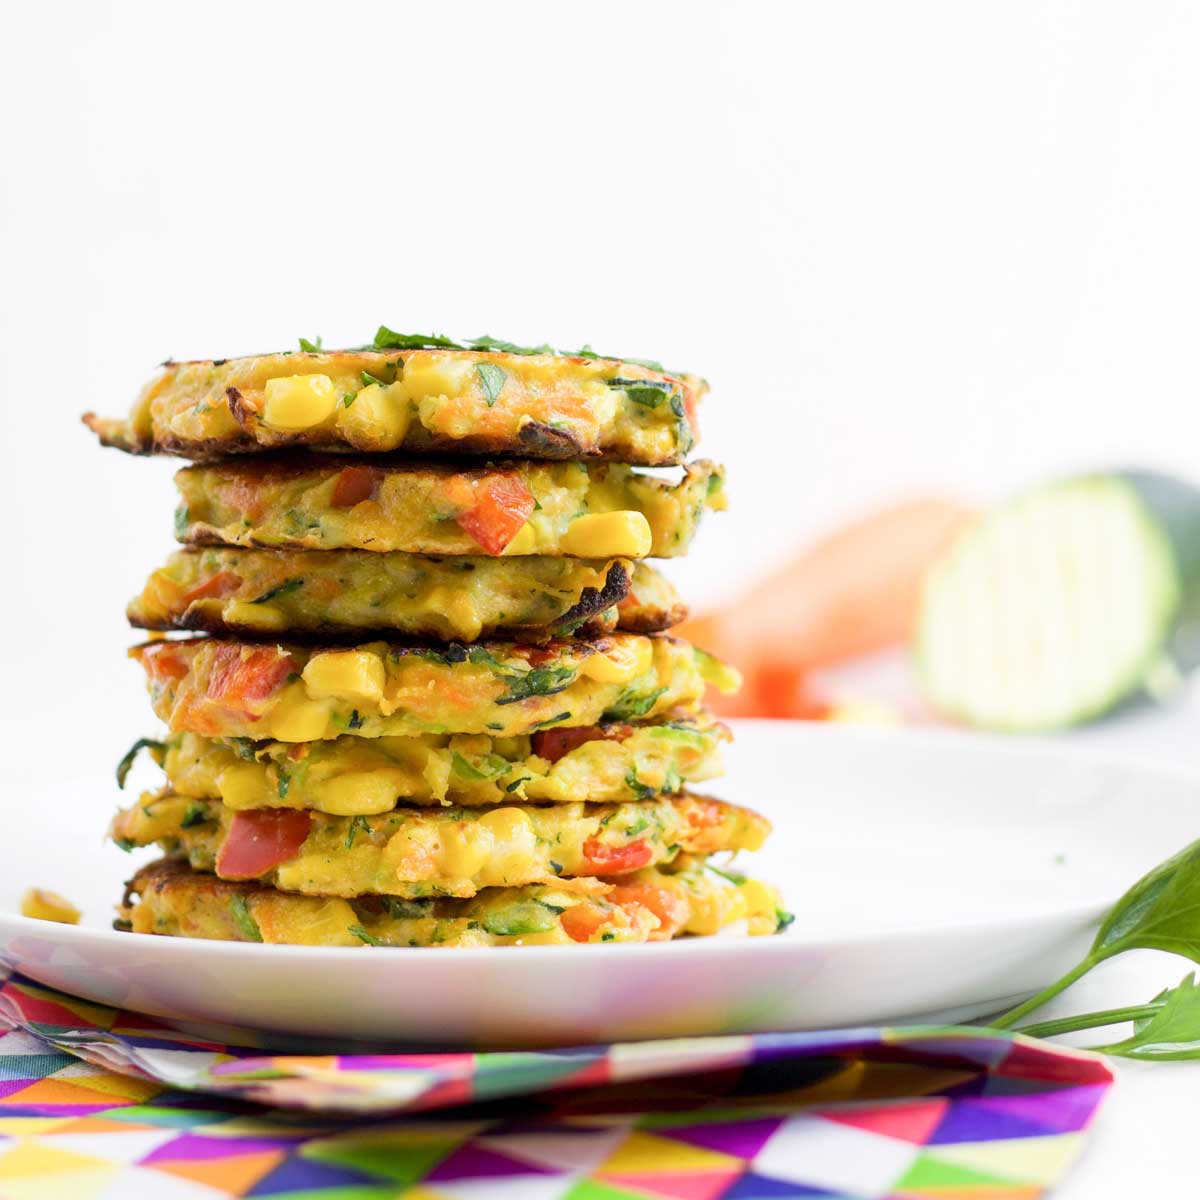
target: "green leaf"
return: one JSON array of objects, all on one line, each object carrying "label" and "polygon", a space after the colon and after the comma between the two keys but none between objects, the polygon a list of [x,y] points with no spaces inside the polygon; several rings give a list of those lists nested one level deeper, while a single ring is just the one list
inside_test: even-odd
[{"label": "green leaf", "polygon": [[259,928],[248,908],[246,897],[238,893],[231,899],[231,909],[234,922],[238,929],[248,941],[261,943],[263,939]]},{"label": "green leaf", "polygon": [[1107,916],[1097,934],[1089,956],[1097,962],[1130,949],[1156,949],[1178,954],[1200,964],[1200,844],[1198,840],[1151,871],[1126,892]]},{"label": "green leaf", "polygon": [[123,790],[134,761],[139,752],[144,749],[149,750],[157,763],[161,766],[162,756],[166,748],[165,743],[153,739],[139,738],[130,748],[121,759],[117,765],[115,775],[119,787]]},{"label": "green leaf", "polygon": [[1007,1028],[1042,1006],[1102,961],[1132,949],[1154,949],[1177,954],[1200,964],[1200,843],[1199,839],[1151,870],[1129,889],[1110,911],[1101,926],[1087,956],[1067,974],[1035,996],[992,1022],[995,1027]]},{"label": "green leaf", "polygon": [[256,605],[263,604],[295,591],[304,585],[304,578],[294,578],[277,585],[249,603]]},{"label": "green leaf", "polygon": [[299,346],[301,351],[309,353],[319,353],[322,349],[322,338],[319,336],[312,341],[302,337],[299,338]]},{"label": "green leaf", "polygon": [[360,377],[364,387],[375,385],[382,387],[388,386],[385,381],[373,375],[365,370],[360,370]]},{"label": "green leaf", "polygon": [[492,363],[485,362],[476,364],[476,370],[479,376],[488,407],[492,407],[500,395],[508,376],[500,367]]},{"label": "green leaf", "polygon": [[365,943],[372,946],[382,946],[386,944],[383,941],[369,933],[360,925],[356,924],[348,927],[348,931]]},{"label": "green leaf", "polygon": [[1134,1033],[1119,1042],[1091,1048],[1110,1055],[1153,1061],[1175,1061],[1200,1059],[1200,989],[1193,974],[1188,975],[1175,987],[1162,992],[1152,1003],[1152,1014],[1134,1021]]},{"label": "green leaf", "polygon": [[430,334],[400,334],[381,324],[376,333],[373,344],[376,349],[403,349],[436,348],[465,349],[466,347],[442,335]]},{"label": "green leaf", "polygon": [[528,347],[484,335],[475,339],[471,339],[468,344],[472,349],[493,351],[520,355],[555,354],[554,348],[546,344],[534,347]]},{"label": "green leaf", "polygon": [[277,779],[277,794],[280,799],[285,799],[290,788],[291,780],[289,776],[281,769],[277,767],[278,778]]}]

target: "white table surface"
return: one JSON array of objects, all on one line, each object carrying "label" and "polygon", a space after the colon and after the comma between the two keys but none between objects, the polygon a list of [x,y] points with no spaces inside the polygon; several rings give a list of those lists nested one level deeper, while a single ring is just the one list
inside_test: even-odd
[{"label": "white table surface", "polygon": [[[1111,1058],[1117,1080],[1094,1123],[1081,1158],[1054,1194],[1055,1200],[1148,1200],[1152,1197],[1183,1197],[1200,1193],[1200,1162],[1196,1157],[1197,1115],[1200,1111],[1200,1062],[1150,1064]],[[1140,706],[1113,720],[1053,739],[1071,753],[1127,759],[1200,772],[1200,680],[1195,680],[1188,690],[1163,707]],[[1175,984],[1194,967],[1188,960],[1148,951],[1131,953],[1106,963],[1038,1014],[1038,1019],[1106,1009],[1151,999],[1163,987]],[[918,722],[931,719],[916,700],[908,666],[899,656],[888,655],[827,674],[820,679],[835,696],[880,698]],[[1127,1027],[1061,1039],[1077,1045],[1117,1039]],[[1200,816],[1197,812],[1196,836],[1200,838]]]}]

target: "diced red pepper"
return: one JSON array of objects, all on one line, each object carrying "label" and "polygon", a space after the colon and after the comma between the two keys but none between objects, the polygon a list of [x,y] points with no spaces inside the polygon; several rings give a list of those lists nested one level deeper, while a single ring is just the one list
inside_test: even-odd
[{"label": "diced red pepper", "polygon": [[665,940],[671,937],[685,925],[690,914],[689,905],[683,897],[673,890],[648,884],[632,884],[616,886],[607,897],[611,902],[623,908],[633,905],[646,908],[659,919],[660,925],[650,936],[651,940]]},{"label": "diced red pepper", "polygon": [[719,824],[721,819],[721,807],[719,802],[692,797],[687,813],[688,824],[694,829],[700,830],[713,828]]},{"label": "diced red pepper", "polygon": [[292,656],[274,647],[260,647],[248,649],[236,643],[220,643],[215,647],[214,658],[206,691],[207,698],[233,708],[244,707],[262,702],[275,693],[292,673],[297,671],[298,665]]},{"label": "diced red pepper", "polygon": [[250,879],[262,877],[295,857],[303,845],[310,831],[311,819],[309,811],[262,809],[236,812],[216,860],[216,874],[227,879]]},{"label": "diced red pepper", "polygon": [[532,734],[531,743],[533,753],[554,763],[582,745],[594,740],[623,740],[633,732],[629,724],[615,723],[602,726],[598,725],[541,730]]},{"label": "diced red pepper", "polygon": [[141,662],[151,682],[176,681],[187,675],[189,669],[186,661],[176,648],[174,643],[163,641],[138,648],[135,655]]},{"label": "diced red pepper", "polygon": [[484,477],[476,482],[474,489],[474,506],[456,517],[461,528],[489,555],[499,555],[513,539],[534,511],[535,499],[516,474],[495,473]]},{"label": "diced red pepper", "polygon": [[357,465],[344,468],[338,475],[331,497],[333,507],[344,508],[352,507],[368,499],[373,498],[383,477],[381,472],[371,467]]},{"label": "diced red pepper", "polygon": [[236,593],[241,584],[241,578],[232,571],[222,569],[185,592],[182,598],[185,604],[189,605],[200,599],[211,598],[222,598]]},{"label": "diced red pepper", "polygon": [[560,922],[564,931],[576,942],[589,942],[610,917],[600,906],[585,902],[565,908],[560,918]]},{"label": "diced red pepper", "polygon": [[636,870],[649,864],[653,857],[652,847],[643,839],[621,846],[607,845],[594,835],[586,841],[583,847],[583,873],[598,875],[620,874]]}]

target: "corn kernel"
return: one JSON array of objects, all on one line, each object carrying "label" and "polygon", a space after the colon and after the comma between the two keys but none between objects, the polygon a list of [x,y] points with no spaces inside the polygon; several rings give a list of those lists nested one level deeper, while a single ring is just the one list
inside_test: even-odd
[{"label": "corn kernel", "polygon": [[385,682],[385,669],[381,659],[370,651],[349,650],[319,653],[309,660],[301,674],[309,696],[314,699],[337,698],[362,703],[376,703],[381,699]]},{"label": "corn kernel", "polygon": [[531,830],[528,818],[519,808],[508,806],[491,809],[480,819],[479,824],[490,831],[501,841],[509,841],[522,840]]},{"label": "corn kernel", "polygon": [[277,788],[269,786],[266,769],[262,765],[254,763],[237,763],[222,770],[217,780],[217,786],[223,803],[231,809],[238,810],[267,806]]},{"label": "corn kernel", "polygon": [[618,556],[641,558],[649,553],[652,543],[652,535],[649,523],[642,513],[629,510],[619,510],[611,512],[587,514],[576,518],[561,537],[561,547],[566,554],[577,557],[600,558]]},{"label": "corn kernel", "polygon": [[527,521],[518,531],[511,541],[505,547],[501,554],[508,556],[533,554],[536,550],[538,541],[537,534],[532,525]]},{"label": "corn kernel", "polygon": [[66,924],[77,924],[81,917],[80,910],[58,893],[40,888],[30,888],[25,893],[22,899],[20,912],[26,917]]},{"label": "corn kernel", "polygon": [[440,842],[439,866],[442,873],[455,878],[470,878],[476,875],[491,857],[493,840],[486,829],[477,828],[477,823],[465,821],[446,822],[439,830]]},{"label": "corn kernel", "polygon": [[371,384],[356,393],[349,403],[338,408],[336,424],[350,443],[360,450],[369,451],[394,450],[402,444],[412,419],[412,405],[400,381],[387,385]]},{"label": "corn kernel", "polygon": [[653,645],[649,639],[635,635],[617,640],[605,650],[593,654],[586,658],[579,668],[579,674],[601,683],[624,684],[645,673],[650,669],[653,661]]},{"label": "corn kernel", "polygon": [[536,847],[536,839],[530,821],[520,809],[509,806],[489,810],[478,822],[480,828],[486,830],[495,838],[495,844],[488,857],[488,868],[490,876],[502,881],[520,876],[528,872]]},{"label": "corn kernel", "polygon": [[403,771],[383,768],[375,771],[349,772],[324,781],[320,787],[320,797],[322,810],[331,814],[346,816],[378,814],[392,810],[396,805],[397,797],[405,794],[405,781]]},{"label": "corn kernel", "polygon": [[270,603],[262,603],[239,601],[231,601],[225,607],[223,613],[224,620],[230,625],[265,632],[272,632],[284,629],[287,624],[285,616]]},{"label": "corn kernel", "polygon": [[328,710],[326,705],[307,698],[304,684],[298,681],[288,685],[279,703],[269,717],[269,727],[263,728],[263,736],[286,742],[303,742],[321,739],[325,736],[328,724]]},{"label": "corn kernel", "polygon": [[309,374],[270,379],[266,381],[263,420],[268,425],[284,431],[297,431],[311,428],[327,420],[333,413],[338,401],[338,397],[331,379],[324,374]]}]

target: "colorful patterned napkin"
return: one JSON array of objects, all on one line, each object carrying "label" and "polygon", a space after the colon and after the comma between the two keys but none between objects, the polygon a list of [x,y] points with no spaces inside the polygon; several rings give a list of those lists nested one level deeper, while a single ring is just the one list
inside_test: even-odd
[{"label": "colorful patterned napkin", "polygon": [[962,1200],[1035,1200],[1067,1170],[1113,1075],[1097,1057],[996,1031],[926,1027],[690,1039],[533,1052],[462,1054],[265,1055],[261,1049],[203,1042],[149,1018],[85,1002],[13,975],[0,990],[0,1021],[13,1030],[0,1036],[0,1195],[7,1200],[143,1196],[166,1200],[259,1196],[290,1200],[773,1200],[787,1196]]}]

